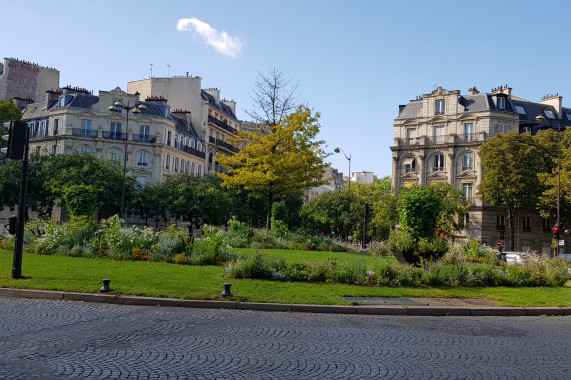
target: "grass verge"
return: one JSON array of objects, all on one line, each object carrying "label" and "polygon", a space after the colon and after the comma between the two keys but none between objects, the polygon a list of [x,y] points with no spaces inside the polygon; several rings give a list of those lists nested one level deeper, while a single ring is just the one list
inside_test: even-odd
[{"label": "grass verge", "polygon": [[[19,280],[11,279],[13,251],[0,250],[0,287],[95,293],[101,287],[100,280],[107,277],[112,280],[110,285],[113,294],[133,295],[187,299],[218,299],[224,283],[229,281],[223,278],[224,268],[216,266],[188,266],[150,262],[115,261],[104,259],[78,258],[58,256],[42,256],[24,253],[22,271],[24,278]],[[370,296],[379,297],[444,297],[483,298],[493,300],[504,306],[571,306],[571,287],[557,288],[542,287],[534,288],[438,288],[430,287],[422,288],[361,286],[337,284],[320,284],[231,279],[235,301],[340,305],[346,305],[345,296],[358,297]],[[325,256],[319,256],[312,252],[308,263],[344,255],[353,259],[380,260],[385,258],[356,256],[343,253],[319,252]],[[286,255],[289,260],[301,260],[309,252],[301,251],[268,252],[269,254]],[[245,251],[240,254],[250,254]]]}]

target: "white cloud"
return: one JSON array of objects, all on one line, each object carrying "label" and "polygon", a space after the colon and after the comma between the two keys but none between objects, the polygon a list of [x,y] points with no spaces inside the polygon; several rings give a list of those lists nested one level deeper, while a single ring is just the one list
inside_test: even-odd
[{"label": "white cloud", "polygon": [[191,31],[201,36],[204,41],[205,42],[210,45],[217,51],[222,54],[233,58],[240,54],[243,47],[242,41],[237,37],[230,36],[224,31],[219,31],[213,28],[207,23],[193,17],[188,19],[180,19],[177,24],[177,30],[182,32]]}]

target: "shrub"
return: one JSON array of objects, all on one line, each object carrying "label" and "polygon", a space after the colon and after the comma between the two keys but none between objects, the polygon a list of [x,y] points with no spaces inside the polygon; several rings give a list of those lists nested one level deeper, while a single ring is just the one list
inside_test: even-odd
[{"label": "shrub", "polygon": [[391,243],[390,242],[378,241],[373,241],[369,246],[368,251],[371,255],[376,256],[391,256],[392,254],[391,247]]}]

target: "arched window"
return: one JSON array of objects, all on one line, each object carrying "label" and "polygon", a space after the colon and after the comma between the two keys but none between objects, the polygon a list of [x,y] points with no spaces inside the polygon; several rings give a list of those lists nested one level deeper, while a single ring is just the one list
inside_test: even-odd
[{"label": "arched window", "polygon": [[79,147],[78,145],[77,151],[81,153],[92,153],[93,151],[93,149],[88,145],[80,145]]},{"label": "arched window", "polygon": [[413,157],[406,157],[403,162],[404,168],[405,173],[412,173],[416,172],[416,165],[415,158]]},{"label": "arched window", "polygon": [[438,153],[434,155],[433,166],[433,171],[444,171],[444,155],[440,153]]},{"label": "arched window", "polygon": [[116,161],[120,161],[122,156],[122,151],[117,148],[110,148],[107,153],[107,154],[106,158]]},{"label": "arched window", "polygon": [[473,165],[474,157],[472,152],[467,152],[462,155],[462,170],[473,170]]}]

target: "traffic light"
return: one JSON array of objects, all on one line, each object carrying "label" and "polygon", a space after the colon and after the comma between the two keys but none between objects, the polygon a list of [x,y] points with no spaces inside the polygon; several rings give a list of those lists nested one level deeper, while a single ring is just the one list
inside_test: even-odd
[{"label": "traffic light", "polygon": [[366,206],[365,211],[365,215],[367,219],[373,215],[373,204],[371,204],[367,203]]},{"label": "traffic light", "polygon": [[8,141],[8,145],[7,148],[2,148],[2,153],[6,153],[7,158],[18,160],[23,160],[26,143],[27,123],[20,121],[12,121],[10,122],[4,123],[4,127],[9,130],[9,135],[3,135],[1,139]]},{"label": "traffic light", "polygon": [[559,240],[560,232],[560,230],[558,226],[554,226],[552,230],[553,232],[553,236],[552,238],[556,240]]},{"label": "traffic light", "polygon": [[8,218],[9,222],[8,227],[8,231],[10,235],[15,235],[17,231],[17,217],[13,215],[14,216],[12,216]]},{"label": "traffic light", "polygon": [[331,226],[331,234],[333,238],[335,234],[335,227],[333,226]]}]

